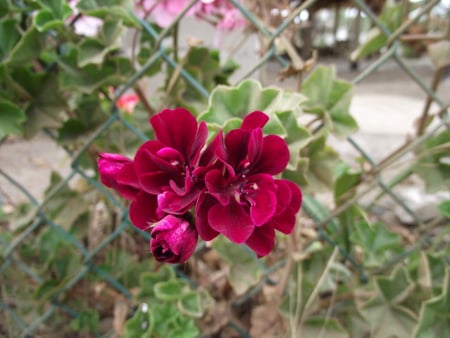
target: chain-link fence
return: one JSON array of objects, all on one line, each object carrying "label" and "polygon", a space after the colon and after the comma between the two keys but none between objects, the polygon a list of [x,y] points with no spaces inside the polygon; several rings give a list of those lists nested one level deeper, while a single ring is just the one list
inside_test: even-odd
[{"label": "chain-link fence", "polygon": [[[109,118],[76,149],[64,148],[71,160],[69,172],[63,177],[53,177],[51,190],[47,191],[43,200],[39,200],[29,192],[26,183],[21,184],[13,172],[0,171],[1,176],[9,182],[8,189],[17,190],[27,202],[25,207],[17,212],[27,219],[11,236],[2,236],[0,267],[2,295],[0,305],[5,321],[10,326],[9,331],[23,337],[39,336],[39,330],[58,318],[88,320],[89,314],[77,307],[76,302],[65,302],[70,297],[75,299],[90,298],[94,303],[96,295],[83,286],[87,283],[95,283],[129,299],[133,292],[127,288],[126,276],[105,266],[116,246],[127,240],[129,230],[137,231],[128,220],[127,209],[117,197],[101,185],[94,174],[86,170],[82,163],[86,157],[95,156],[94,142],[107,137],[108,131],[114,128],[121,128],[142,141],[149,137],[125,118],[114,103]],[[305,194],[302,209],[314,222],[317,230],[322,239],[338,249],[358,272],[362,282],[367,281],[367,273],[361,262],[336,241],[328,229],[337,229],[342,221],[341,216],[356,203],[369,196],[375,196],[367,206],[369,213],[375,211],[377,198],[387,195],[391,204],[399,207],[417,223],[424,228],[426,221],[397,194],[396,188],[412,171],[411,167],[401,167],[405,170],[394,177],[385,173],[402,163],[406,155],[422,151],[430,139],[449,127],[448,104],[437,92],[439,81],[445,73],[445,66],[436,67],[435,83],[426,83],[400,52],[407,41],[426,41],[431,37],[406,34],[414,24],[429,18],[431,11],[440,5],[440,1],[434,0],[404,16],[401,25],[393,30],[364,1],[356,0],[342,4],[342,8],[351,8],[385,35],[385,47],[363,62],[365,69],[355,72],[352,81],[353,85],[371,81],[371,76],[387,64],[393,65],[420,88],[427,97],[425,110],[418,122],[417,134],[394,151],[380,159],[374,159],[372,154],[359,144],[356,137],[348,137],[346,141],[364,162],[362,178],[353,188],[354,195],[333,207],[326,206],[312,193]],[[259,62],[244,70],[244,78],[250,77],[276,61],[284,68],[291,66],[299,78],[307,71],[308,62],[298,56],[292,58],[292,50],[285,54],[279,52],[279,42],[290,29],[296,37],[302,33],[297,20],[307,10],[311,13],[327,5],[325,1],[310,0],[298,3],[296,7],[289,7],[289,14],[280,18],[276,26],[270,26],[255,14],[265,9],[257,3],[230,0],[231,4],[240,11],[254,34],[259,35],[264,44]],[[101,199],[116,207],[114,217],[104,216],[111,225],[109,233],[100,235],[99,240],[88,243],[82,239],[86,235],[64,225],[67,219],[61,219],[53,208],[73,210],[74,214],[64,213],[65,217],[79,218],[83,213],[79,208],[79,202],[70,187],[80,177],[102,195]],[[163,63],[173,72],[177,72],[198,95],[207,99],[210,93],[173,55],[162,43],[196,1],[191,1],[171,25],[162,31],[158,31],[146,21],[139,19],[142,29],[142,35],[149,37],[153,44],[151,56],[133,76],[113,94],[114,101],[135,85],[156,64]],[[52,257],[52,266],[41,266],[42,257],[30,257],[30,247],[39,246],[38,252],[42,256],[52,255],[47,249],[65,247],[57,255],[69,255],[74,259],[57,261],[60,257]],[[38,317],[20,310],[31,305],[23,304],[18,289],[26,289],[35,294],[36,304],[31,306],[42,312]],[[389,261],[385,266],[394,265],[423,246],[430,245],[430,235],[425,233],[410,249]],[[432,102],[439,107],[439,119],[429,126],[427,122],[430,115],[427,109]],[[229,322],[241,336],[249,336],[243,329]],[[276,267],[264,265],[264,273],[269,274]],[[148,234],[139,232],[143,237],[142,246],[149,239]],[[362,23],[351,22],[352,27],[358,30]],[[95,206],[86,203],[82,207],[90,211]],[[37,236],[47,229],[51,229],[44,238]],[[51,130],[45,130],[46,134],[51,140],[54,135]],[[303,37],[302,43],[304,47],[312,43]],[[90,194],[90,189],[83,187],[80,191]],[[14,285],[6,290],[6,280]],[[439,39],[448,39],[448,33]],[[44,270],[52,268],[50,275]],[[358,36],[355,31],[351,31],[352,36]],[[351,41],[352,48],[357,45]],[[98,216],[102,212],[93,213]]]}]

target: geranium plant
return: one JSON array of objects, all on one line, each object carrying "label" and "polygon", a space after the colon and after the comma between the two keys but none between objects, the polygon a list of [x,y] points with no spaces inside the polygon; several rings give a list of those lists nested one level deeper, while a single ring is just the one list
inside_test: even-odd
[{"label": "geranium plant", "polygon": [[299,187],[289,180],[274,179],[273,175],[281,174],[289,162],[289,150],[286,142],[277,135],[263,135],[263,128],[270,117],[259,111],[251,112],[243,120],[240,128],[230,130],[225,136],[221,129],[207,146],[208,130],[205,122],[198,123],[188,110],[180,108],[164,110],[149,119],[155,133],[155,140],[148,141],[139,147],[133,160],[114,154],[106,153],[100,154],[98,165],[101,180],[106,186],[116,189],[123,197],[131,200],[130,218],[134,225],[140,229],[150,231],[152,239],[150,246],[154,257],[161,262],[184,263],[194,251],[198,233],[203,240],[212,240],[220,233],[236,244],[246,243],[259,257],[266,255],[273,249],[276,229],[286,234],[291,233],[296,222],[296,214],[300,208],[302,196]]}]

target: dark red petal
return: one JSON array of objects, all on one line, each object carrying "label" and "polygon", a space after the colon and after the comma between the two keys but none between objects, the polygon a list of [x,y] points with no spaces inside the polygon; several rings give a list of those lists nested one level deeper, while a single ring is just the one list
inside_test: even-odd
[{"label": "dark red petal", "polygon": [[269,120],[269,116],[264,113],[260,111],[254,111],[246,116],[243,121],[241,128],[242,129],[248,129],[263,128],[264,126],[268,121]]},{"label": "dark red petal", "polygon": [[[167,149],[164,145],[159,142],[155,141],[148,141],[139,148],[135,156],[134,162],[135,164],[135,169],[138,176],[147,173],[161,170],[170,173],[175,173],[179,171],[177,165],[172,164],[170,159],[166,159],[156,155],[161,152],[165,155],[167,155]],[[184,158],[181,154],[176,158]],[[175,149],[172,151],[177,152]]]},{"label": "dark red petal", "polygon": [[125,185],[139,189],[140,187],[139,181],[135,171],[133,162],[132,162],[125,164],[122,168],[117,174],[116,178],[118,183],[122,185]]},{"label": "dark red petal", "polygon": [[293,211],[287,208],[284,212],[271,219],[270,222],[275,229],[285,234],[290,234],[292,231],[295,225],[296,221],[296,212]]},{"label": "dark red petal", "polygon": [[202,149],[206,143],[208,135],[208,130],[207,125],[203,120],[198,126],[198,130],[191,148],[191,151],[189,161],[190,162],[196,165],[200,157],[201,151]]},{"label": "dark red petal", "polygon": [[256,226],[260,226],[267,222],[271,219],[275,212],[277,203],[276,196],[275,192],[265,189],[258,189],[255,193],[251,194],[248,198],[251,204],[250,211],[250,215],[253,222]]},{"label": "dark red petal", "polygon": [[170,183],[170,181],[173,177],[169,173],[161,171],[152,172],[145,174],[139,175],[139,181],[141,185],[142,190],[143,190],[150,194],[158,194],[163,192],[163,188],[168,187]]},{"label": "dark red petal", "polygon": [[275,236],[275,231],[269,223],[264,225],[256,228],[252,234],[245,243],[257,254],[259,258],[265,256],[271,252],[274,246]]},{"label": "dark red petal", "polygon": [[262,129],[258,128],[251,131],[251,132],[248,144],[248,159],[251,165],[252,164],[257,163],[261,155],[263,148],[263,134]]},{"label": "dark red petal", "polygon": [[129,216],[132,223],[138,228],[142,230],[148,230],[151,225],[155,222],[162,218],[161,212],[157,208],[157,200],[156,195],[151,195],[144,192],[140,192],[132,202],[129,209]]},{"label": "dark red petal", "polygon": [[198,124],[194,116],[187,110],[183,108],[178,108],[174,109],[166,109],[150,118],[150,122],[154,129],[155,133],[156,139],[178,150],[186,157],[187,157],[190,152],[197,133]]},{"label": "dark red petal", "polygon": [[196,189],[191,191],[187,194],[182,196],[176,194],[176,193],[169,191],[164,192],[158,195],[158,208],[164,212],[178,215],[186,213],[193,205],[197,199],[200,191]]},{"label": "dark red petal", "polygon": [[205,167],[212,163],[218,158],[225,160],[226,155],[224,145],[223,134],[221,130],[219,132],[213,139],[202,153],[199,163],[199,165]]},{"label": "dark red petal", "polygon": [[302,202],[302,193],[298,185],[290,181],[286,180],[286,181],[290,187],[291,191],[291,199],[290,203],[289,208],[296,213],[297,212],[298,212],[301,206]]},{"label": "dark red petal", "polygon": [[276,215],[277,215],[283,212],[290,206],[290,204],[292,197],[292,190],[290,184],[292,182],[285,180],[275,180],[277,187],[276,196],[277,194],[277,208],[275,214]]},{"label": "dark red petal", "polygon": [[250,132],[239,129],[236,129],[231,131],[226,135],[225,140],[226,152],[227,156],[225,161],[235,168],[244,160],[247,159],[247,146],[250,134]]},{"label": "dark red petal", "polygon": [[205,177],[205,184],[208,192],[212,195],[217,198],[222,205],[226,205],[229,204],[231,189],[230,185],[224,177],[221,170],[214,169],[207,173]]},{"label": "dark red petal", "polygon": [[226,206],[219,204],[212,206],[208,214],[208,220],[212,228],[221,233],[233,242],[238,244],[243,243],[250,237],[255,227],[250,217],[244,208],[233,199],[230,199],[230,203]]},{"label": "dark red petal", "polygon": [[286,167],[288,163],[290,155],[288,147],[286,143],[283,139],[278,136],[274,135],[269,135],[263,138],[263,148],[260,159],[256,164],[252,165],[252,172],[257,173],[255,172],[267,173],[273,175],[275,175],[283,171]]},{"label": "dark red petal", "polygon": [[208,194],[202,194],[199,198],[196,205],[196,227],[200,238],[206,241],[212,240],[214,238],[220,233],[213,229],[210,225],[208,219],[208,214],[211,207],[218,203],[217,200]]}]

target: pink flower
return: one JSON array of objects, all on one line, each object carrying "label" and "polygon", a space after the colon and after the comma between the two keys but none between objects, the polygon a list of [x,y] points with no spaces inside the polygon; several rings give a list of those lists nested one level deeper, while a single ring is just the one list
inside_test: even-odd
[{"label": "pink flower", "polygon": [[261,112],[253,112],[245,118],[240,129],[231,130],[226,136],[223,143],[222,149],[218,149],[216,154],[223,164],[223,169],[211,169],[205,176],[205,183],[208,194],[204,194],[197,205],[196,210],[198,232],[203,239],[209,240],[219,233],[236,243],[245,243],[260,256],[268,254],[274,246],[275,229],[287,234],[291,232],[295,224],[295,213],[299,210],[301,202],[301,191],[295,184],[285,180],[275,180],[272,176],[283,172],[289,160],[289,152],[286,142],[276,135],[263,136],[262,128],[268,120],[268,116]]},{"label": "pink flower", "polygon": [[129,215],[132,222],[136,227],[142,230],[147,230],[155,222],[161,219],[165,214],[158,208],[156,196],[148,194],[142,191],[135,171],[133,161],[126,157],[119,154],[105,153],[101,153],[97,163],[101,182],[106,186],[114,189],[123,197],[132,201],[130,205]]},{"label": "pink flower", "polygon": [[[136,9],[139,16],[144,17],[151,16],[154,21],[160,26],[165,28],[170,25],[181,11],[189,4],[190,0],[141,0],[136,3]],[[186,14],[187,15],[193,15],[193,9]]]},{"label": "pink flower", "polygon": [[[74,24],[74,30],[76,34],[80,35],[84,35],[90,37],[96,36],[99,30],[103,23],[101,19],[95,17],[83,15],[77,19]],[[69,23],[80,13],[76,6],[80,0],[69,0],[69,4],[73,11],[73,13],[68,19]]]},{"label": "pink flower", "polygon": [[125,111],[131,114],[134,110],[139,101],[139,97],[135,94],[124,94],[118,99],[116,104],[118,108]]},{"label": "pink flower", "polygon": [[122,155],[109,153],[101,153],[97,162],[101,181],[106,186],[115,189],[121,196],[127,199],[133,200],[138,193],[140,188],[134,170],[132,160]]},{"label": "pink flower", "polygon": [[197,243],[198,237],[195,227],[191,225],[189,221],[183,218],[168,215],[161,220],[152,228],[151,233],[152,240],[151,240],[150,244],[151,252],[157,261],[170,263],[183,263],[189,259],[194,252]]}]

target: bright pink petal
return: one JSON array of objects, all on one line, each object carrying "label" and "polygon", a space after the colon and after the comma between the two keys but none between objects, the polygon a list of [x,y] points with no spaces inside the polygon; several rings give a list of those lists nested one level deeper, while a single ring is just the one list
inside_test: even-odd
[{"label": "bright pink petal", "polygon": [[156,195],[151,195],[144,192],[140,192],[132,202],[129,209],[129,215],[130,219],[134,226],[142,230],[148,230],[152,224],[162,218],[163,214],[158,210],[157,205],[157,200]]},{"label": "bright pink petal", "polygon": [[196,227],[199,234],[200,238],[206,241],[212,240],[214,238],[220,233],[213,229],[210,225],[208,219],[208,213],[212,206],[218,203],[216,199],[212,197],[208,194],[202,194],[199,198],[197,203],[195,212],[196,214]]},{"label": "bright pink petal", "polygon": [[208,220],[211,227],[225,236],[233,242],[238,244],[243,243],[250,237],[255,227],[250,217],[244,208],[233,199],[230,199],[230,203],[226,206],[219,204],[214,205],[210,210],[208,214]]},{"label": "bright pink petal", "polygon": [[269,118],[266,114],[260,111],[254,111],[246,116],[243,121],[241,128],[242,129],[247,129],[247,130],[259,128],[263,128],[266,123],[268,122]]},{"label": "bright pink petal", "polygon": [[255,228],[255,230],[245,243],[256,253],[259,258],[265,256],[271,252],[274,246],[275,236],[275,232],[273,228],[268,224],[260,227]]}]

